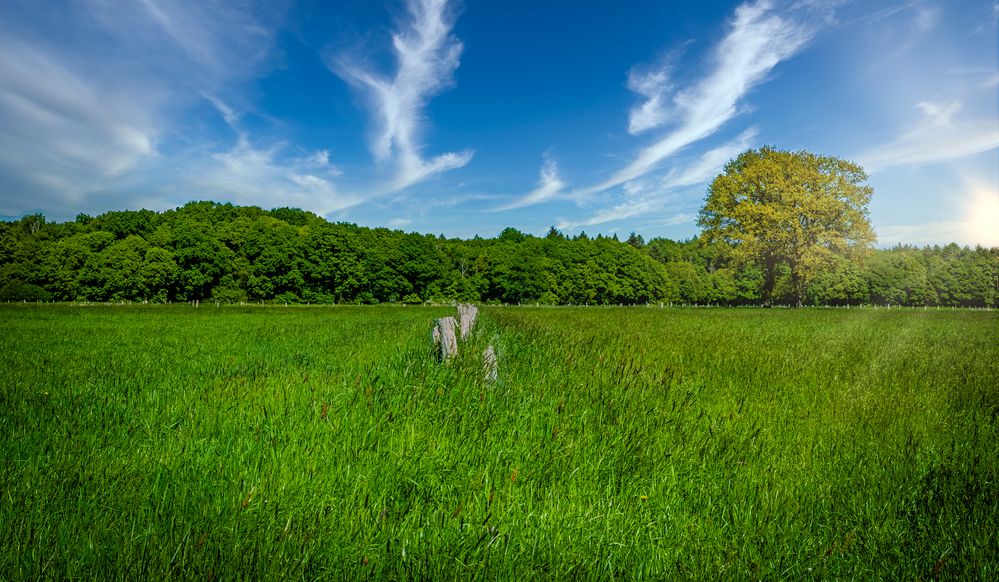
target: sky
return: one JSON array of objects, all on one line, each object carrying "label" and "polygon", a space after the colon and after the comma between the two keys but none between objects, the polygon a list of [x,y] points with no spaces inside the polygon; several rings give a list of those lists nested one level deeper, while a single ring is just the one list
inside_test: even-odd
[{"label": "sky", "polygon": [[370,0],[259,2],[213,0],[6,0],[0,4],[0,216],[41,210],[52,221],[122,209],[170,209],[195,199],[310,210],[331,220],[457,237],[494,236],[508,226],[541,236],[553,225],[564,232],[685,239],[697,235],[696,217],[711,180],[740,152],[765,145],[841,157],[863,165],[874,191],[869,213],[881,246],[948,243],[999,246],[999,0],[751,0],[747,2],[504,0]]}]

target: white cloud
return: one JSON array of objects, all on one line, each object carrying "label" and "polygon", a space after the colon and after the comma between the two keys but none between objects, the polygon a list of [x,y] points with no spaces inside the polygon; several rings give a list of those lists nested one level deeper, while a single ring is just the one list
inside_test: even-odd
[{"label": "white cloud", "polygon": [[[133,3],[85,0],[59,5],[36,4],[13,7],[0,20],[0,134],[0,206],[17,209],[28,192],[34,199],[30,204],[51,209],[73,206],[73,210],[106,210],[111,194],[128,188],[143,193],[166,190],[161,176],[154,176],[152,168],[171,165],[164,143],[182,137],[183,117],[209,94],[217,108],[222,102],[213,96],[230,91],[235,85],[262,73],[272,65],[273,27],[281,5],[273,3],[262,9],[255,5],[180,0],[168,3],[151,0]],[[219,109],[231,126],[239,119],[235,111]],[[186,151],[204,150],[204,143],[188,140]],[[137,179],[144,176],[151,180],[145,184]]]},{"label": "white cloud", "polygon": [[220,99],[208,94],[204,94],[204,96],[222,116],[227,125],[233,130],[238,132],[237,125],[239,121],[239,115],[228,105]]},{"label": "white cloud", "polygon": [[546,159],[540,171],[540,175],[537,187],[532,191],[511,203],[497,209],[497,211],[502,211],[520,208],[548,201],[558,196],[565,186],[564,182],[560,178],[557,162],[552,159]]},{"label": "white cloud", "polygon": [[899,30],[909,37],[915,34],[921,35],[935,28],[941,18],[941,11],[938,7],[930,5],[924,0],[907,0],[907,1],[868,12],[848,22],[848,24],[858,23],[864,26],[879,25],[887,22],[891,24],[891,28]]},{"label": "white cloud", "polygon": [[[0,185],[3,208],[16,211],[21,203],[18,185],[30,184],[46,206],[58,208],[70,203],[77,209],[106,209],[108,201],[162,208],[200,197],[266,206],[292,205],[324,214],[338,211],[363,201],[360,197],[338,191],[332,180],[340,171],[330,164],[326,149],[296,157],[283,142],[255,146],[240,125],[241,111],[219,95],[239,91],[239,84],[268,70],[273,58],[275,3],[265,8],[240,3],[149,0],[128,4],[91,0],[70,6],[57,17],[42,10],[39,20],[56,29],[55,42],[47,41],[53,30],[33,30],[29,24],[0,23],[0,30],[9,40],[0,47]],[[180,115],[204,100],[210,102],[237,136],[234,146],[221,151],[201,137],[186,141],[184,151],[163,153],[160,143],[182,132]]]},{"label": "white cloud", "polygon": [[587,218],[576,220],[560,220],[556,226],[561,229],[572,229],[584,226],[593,226],[617,221],[639,216],[645,216],[660,211],[669,206],[679,206],[682,202],[673,189],[664,185],[662,180],[650,178],[641,178],[624,183],[621,188],[622,199],[616,204],[599,210]]},{"label": "white cloud", "polygon": [[444,198],[431,198],[421,202],[422,208],[448,208],[476,202],[481,202],[494,201],[503,197],[495,194],[479,193],[467,193]]},{"label": "white cloud", "polygon": [[936,7],[918,6],[913,17],[913,27],[918,34],[923,34],[933,29],[939,21],[941,13],[940,9]]},{"label": "white cloud", "polygon": [[870,28],[868,32],[876,41],[876,46],[867,48],[864,52],[865,71],[868,77],[883,77],[901,61],[905,63],[911,52],[922,44],[926,39],[931,37],[940,21],[943,12],[937,7],[930,5],[922,0],[910,0],[902,4],[876,11],[858,19],[861,25]]},{"label": "white cloud", "polygon": [[[593,226],[640,216],[663,209],[660,205],[656,204],[655,200],[649,198],[636,203],[624,203],[611,208],[602,210],[589,218],[578,221],[573,221],[561,219],[557,222],[556,227],[561,230],[571,230],[582,227]],[[696,214],[688,212],[680,212],[671,215],[656,223],[660,226],[671,226],[690,222],[696,219]]]},{"label": "white cloud", "polygon": [[52,190],[48,195],[76,201],[88,190],[94,189],[156,155],[156,142],[160,129],[156,118],[140,104],[108,87],[90,82],[39,52],[15,42],[0,44],[0,161],[4,171],[43,190]]},{"label": "white cloud", "polygon": [[678,213],[667,217],[661,220],[655,222],[655,225],[665,227],[694,222],[697,218],[697,214],[684,212],[682,213]]},{"label": "white cloud", "polygon": [[917,103],[916,107],[924,113],[928,125],[934,127],[953,127],[952,117],[962,108],[962,102],[954,100],[949,102],[941,103],[926,101]]},{"label": "white cloud", "polygon": [[[329,150],[317,150],[306,159],[311,164],[322,168],[331,167],[329,163]],[[335,173],[339,174],[340,172],[334,169]]]},{"label": "white cloud", "polygon": [[957,100],[942,103],[922,102],[917,105],[924,115],[915,125],[887,143],[870,149],[856,157],[868,171],[873,172],[900,165],[921,165],[938,163],[988,151],[999,147],[999,119],[954,120],[963,104]]},{"label": "white cloud", "polygon": [[[658,212],[668,208],[674,213],[665,225],[671,225],[691,221],[695,215],[687,211],[690,204],[689,198],[682,193],[684,189],[706,183],[719,174],[727,162],[748,148],[756,135],[755,128],[744,132],[738,138],[706,152],[683,166],[676,167],[660,178],[640,178],[624,183],[622,189],[625,199],[612,207],[601,210],[589,218],[576,222],[562,221],[558,227],[567,229],[581,226],[591,226]],[[675,217],[679,222],[672,222]]]},{"label": "white cloud", "polygon": [[646,98],[642,103],[632,108],[629,115],[629,133],[634,135],[662,125],[669,119],[668,93],[672,88],[669,78],[669,72],[667,66],[657,69],[642,71],[634,69],[629,73],[628,84],[628,89]]},{"label": "white cloud", "polygon": [[446,153],[425,161],[420,154],[420,127],[424,109],[428,99],[453,86],[453,72],[459,67],[462,44],[451,33],[455,18],[453,9],[446,0],[408,0],[407,7],[411,21],[392,34],[392,47],[395,54],[397,67],[394,76],[386,77],[373,72],[359,59],[339,58],[330,63],[331,69],[345,81],[364,92],[378,125],[370,148],[379,161],[394,160],[398,165],[396,179],[388,186],[391,191],[402,190],[434,174],[466,165],[472,157],[472,151]]},{"label": "white cloud", "polygon": [[557,222],[556,227],[561,230],[570,230],[581,227],[592,226],[625,219],[647,213],[661,208],[657,200],[650,198],[645,198],[638,200],[630,200],[609,208],[601,210],[588,218],[577,221],[562,219]]},{"label": "white cloud", "polygon": [[110,36],[123,51],[146,67],[169,73],[173,82],[213,91],[228,83],[255,78],[263,70],[273,66],[275,25],[282,18],[287,2],[250,3],[207,0],[144,0],[128,3],[99,0],[85,0],[81,3],[85,8],[84,21],[99,23],[104,33]]},{"label": "white cloud", "polygon": [[210,155],[207,160],[195,161],[185,168],[191,187],[215,200],[226,200],[241,204],[261,205],[265,207],[292,206],[312,211],[324,215],[355,206],[364,200],[361,196],[338,192],[331,178],[339,173],[335,168],[317,165],[317,159],[324,158],[325,151],[314,152],[310,155],[285,161],[280,155],[283,146],[277,145],[262,149],[254,148],[244,136],[240,136],[236,144],[229,150]]},{"label": "white cloud", "polygon": [[413,221],[411,219],[398,217],[388,220],[388,227],[392,229],[400,229],[407,226],[411,225]]},{"label": "white cloud", "polygon": [[[780,62],[794,55],[806,44],[813,34],[811,29],[774,13],[770,2],[761,0],[753,4],[744,4],[737,8],[730,30],[716,50],[714,67],[710,74],[694,85],[675,94],[671,105],[678,120],[677,127],[655,142],[641,150],[634,160],[605,181],[583,191],[584,193],[599,192],[638,178],[653,170],[664,160],[685,147],[711,135],[738,113],[738,103],[751,89],[764,80],[769,72]],[[655,114],[645,124],[660,120],[662,114]]]},{"label": "white cloud", "polygon": [[170,172],[170,181],[176,182],[166,188],[154,188],[148,204],[155,206],[170,206],[179,200],[159,200],[156,196],[168,196],[182,186],[183,196],[231,201],[235,203],[268,207],[291,206],[313,211],[321,215],[340,211],[365,201],[361,196],[345,193],[336,188],[332,179],[342,174],[340,170],[329,162],[330,152],[324,148],[302,155],[293,155],[286,152],[290,149],[285,142],[274,142],[265,146],[253,145],[250,134],[239,124],[240,115],[224,101],[206,94],[205,98],[213,105],[236,135],[236,142],[224,151],[212,151],[215,147],[204,144],[190,152],[162,161],[152,174]]},{"label": "white cloud", "polygon": [[722,170],[725,164],[750,147],[751,143],[757,134],[757,130],[753,128],[744,132],[735,140],[706,152],[695,162],[679,171],[670,171],[663,179],[664,186],[675,188],[703,184],[715,178]]},{"label": "white cloud", "polygon": [[435,174],[454,169],[460,168],[468,164],[474,154],[470,150],[461,152],[451,152],[439,155],[429,160],[424,160],[416,153],[400,156],[400,167],[396,178],[389,186],[390,190],[395,192],[403,190],[426,179]]}]

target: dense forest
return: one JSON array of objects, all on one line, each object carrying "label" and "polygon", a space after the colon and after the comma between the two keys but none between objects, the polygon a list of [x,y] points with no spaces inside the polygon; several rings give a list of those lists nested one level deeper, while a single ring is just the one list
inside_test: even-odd
[{"label": "dense forest", "polygon": [[[633,234],[625,242],[613,237],[566,236],[553,228],[540,239],[508,227],[497,238],[464,240],[330,222],[310,212],[288,208],[269,210],[208,202],[196,202],[160,213],[148,210],[108,212],[96,217],[80,214],[75,221],[52,223],[38,213],[0,224],[0,301],[127,301],[178,302],[189,301],[309,303],[445,302],[458,300],[492,303],[595,304],[674,303],[736,305],[760,303],[762,275],[756,267],[734,265],[720,247],[697,238],[680,242],[659,238],[647,242]],[[817,305],[871,304],[987,307],[999,303],[999,248],[966,248],[952,244],[942,247],[901,247],[871,251],[862,261],[846,261],[817,275],[808,285],[805,304]],[[787,273],[777,279],[775,297],[790,294],[790,279]]]}]

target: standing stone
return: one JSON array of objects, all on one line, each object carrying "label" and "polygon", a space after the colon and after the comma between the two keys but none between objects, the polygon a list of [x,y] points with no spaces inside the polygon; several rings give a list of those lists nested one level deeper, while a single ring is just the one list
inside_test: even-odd
[{"label": "standing stone", "polygon": [[483,351],[483,368],[485,380],[488,382],[495,382],[498,378],[498,363],[495,351],[492,345],[490,345]]},{"label": "standing stone", "polygon": [[474,326],[477,315],[477,309],[474,305],[466,304],[458,304],[458,318],[461,338],[464,339],[470,332]]},{"label": "standing stone", "polygon": [[457,323],[454,317],[445,317],[436,320],[432,333],[433,342],[438,351],[438,360],[443,362],[457,355],[458,349],[458,345],[456,333]]}]

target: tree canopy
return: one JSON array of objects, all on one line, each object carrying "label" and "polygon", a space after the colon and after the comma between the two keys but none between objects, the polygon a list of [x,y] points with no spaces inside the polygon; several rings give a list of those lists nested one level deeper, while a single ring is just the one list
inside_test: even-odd
[{"label": "tree canopy", "polygon": [[[620,242],[613,237],[578,235],[570,237],[553,228],[542,238],[510,228],[495,238],[456,239],[331,222],[309,212],[293,209],[268,210],[198,201],[166,212],[118,211],[58,224],[35,214],[13,222],[0,222],[0,301],[188,301],[310,303],[344,303],[472,301],[490,303],[601,304],[679,303],[729,305],[762,304],[765,275],[759,263],[733,259],[731,244],[702,237],[680,242],[657,237],[645,242],[637,235]],[[999,250],[953,246],[873,250],[866,261],[838,259],[812,277],[802,301],[816,305],[854,305],[859,304],[989,306],[999,305]],[[766,301],[788,304],[796,300],[786,263],[775,271]]]},{"label": "tree canopy", "polygon": [[832,270],[840,263],[858,258],[868,251],[875,239],[868,217],[868,206],[873,190],[866,185],[867,175],[859,165],[837,158],[803,151],[791,152],[764,147],[744,152],[725,166],[723,173],[712,181],[698,221],[708,242],[720,242],[736,264],[756,264],[763,273],[762,296],[766,304],[773,299],[780,269],[786,268],[789,274],[790,295],[798,306],[806,299],[809,284],[821,273]]}]

